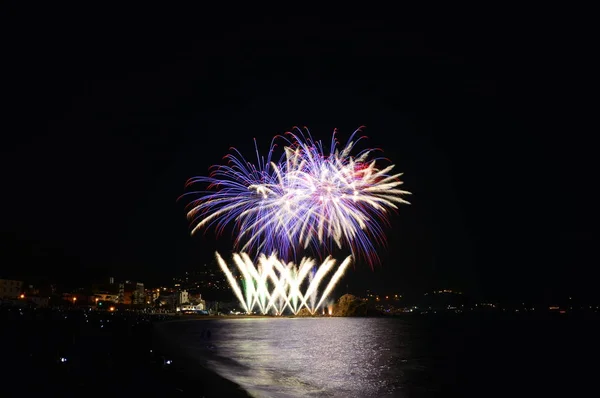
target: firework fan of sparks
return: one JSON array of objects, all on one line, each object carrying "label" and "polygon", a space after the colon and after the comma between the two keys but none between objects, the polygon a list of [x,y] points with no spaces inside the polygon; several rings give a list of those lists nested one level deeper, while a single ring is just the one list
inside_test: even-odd
[{"label": "firework fan of sparks", "polygon": [[[283,255],[295,255],[297,247],[316,251],[323,246],[330,247],[349,248],[354,256],[364,258],[371,265],[378,260],[373,244],[385,244],[382,224],[387,223],[387,214],[399,204],[409,204],[403,197],[411,193],[400,189],[402,173],[392,174],[393,164],[378,169],[377,163],[386,159],[370,157],[376,150],[364,150],[352,156],[355,146],[363,137],[355,138],[361,129],[355,130],[345,146],[340,149],[334,131],[329,152],[325,151],[321,141],[314,141],[309,132],[295,128],[293,132],[274,138],[266,158],[260,156],[257,149],[257,164],[250,163],[236,150],[226,156],[228,165],[213,166],[209,177],[198,177],[188,180],[186,187],[200,183],[207,184],[206,190],[185,193],[199,196],[187,205],[187,215],[193,226],[192,234],[203,228],[215,227],[219,235],[229,223],[235,225],[235,248],[241,250],[268,253],[277,252]],[[278,161],[273,157],[277,139],[284,140],[284,152]]]}]

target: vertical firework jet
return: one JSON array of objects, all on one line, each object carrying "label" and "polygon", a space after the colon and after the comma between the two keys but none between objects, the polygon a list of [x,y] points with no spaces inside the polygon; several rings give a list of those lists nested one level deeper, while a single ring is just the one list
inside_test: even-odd
[{"label": "vertical firework jet", "polygon": [[[327,284],[317,304],[311,297],[317,297],[317,292],[320,285],[335,266],[335,260],[329,257],[320,265],[312,277],[307,278],[315,265],[312,259],[304,258],[298,267],[292,263],[286,264],[274,255],[268,257],[263,254],[259,256],[258,265],[254,264],[246,253],[233,254],[234,263],[244,279],[245,289],[241,288],[226,263],[220,255],[216,253],[217,260],[221,268],[227,277],[237,298],[246,312],[251,313],[256,309],[263,314],[268,314],[272,309],[278,315],[288,310],[295,315],[304,307],[314,315],[318,309],[338,282],[351,261],[351,255],[343,261]],[[306,285],[306,289],[302,292],[302,285]]]}]

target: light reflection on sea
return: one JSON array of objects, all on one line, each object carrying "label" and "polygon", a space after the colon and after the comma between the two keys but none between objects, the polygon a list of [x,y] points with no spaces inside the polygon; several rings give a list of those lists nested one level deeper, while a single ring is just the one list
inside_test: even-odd
[{"label": "light reflection on sea", "polygon": [[[187,355],[242,387],[256,397],[419,397],[425,398],[455,396],[466,397],[504,397],[516,395],[541,396],[582,396],[596,380],[596,367],[592,366],[597,357],[600,319],[540,317],[460,316],[412,317],[403,318],[235,318],[165,323],[173,340]],[[211,330],[210,339],[202,333]]]},{"label": "light reflection on sea", "polygon": [[[400,388],[404,371],[410,368],[416,371],[419,367],[419,360],[411,355],[411,339],[416,338],[397,320],[374,318],[247,318],[238,319],[199,321],[181,338],[188,346],[188,352],[204,357],[204,363],[224,377],[235,382],[255,396],[268,397],[328,396],[335,397],[402,396]],[[201,335],[201,329],[211,329],[210,341]]]}]

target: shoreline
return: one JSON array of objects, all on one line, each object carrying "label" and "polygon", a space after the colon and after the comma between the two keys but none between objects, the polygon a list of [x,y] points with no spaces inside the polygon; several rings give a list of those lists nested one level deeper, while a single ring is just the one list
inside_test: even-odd
[{"label": "shoreline", "polygon": [[[196,396],[205,397],[252,397],[252,395],[241,386],[234,382],[225,378],[212,369],[208,368],[199,361],[189,355],[172,340],[169,339],[169,332],[164,330],[163,326],[171,322],[192,321],[197,319],[189,318],[184,319],[174,319],[158,323],[154,325],[152,346],[156,356],[162,355],[173,361],[172,365],[181,378],[178,384],[182,384],[180,391],[186,393],[192,393]],[[208,318],[206,316],[199,319],[218,319],[223,317]]]}]

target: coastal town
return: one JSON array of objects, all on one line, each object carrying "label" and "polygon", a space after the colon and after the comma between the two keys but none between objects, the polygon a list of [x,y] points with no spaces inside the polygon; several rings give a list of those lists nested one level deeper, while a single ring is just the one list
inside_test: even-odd
[{"label": "coastal town", "polygon": [[[185,272],[160,285],[149,287],[140,281],[128,279],[120,280],[110,277],[94,282],[82,282],[77,288],[54,282],[41,283],[14,279],[0,279],[0,305],[4,308],[45,308],[76,309],[113,312],[133,311],[149,314],[196,315],[248,315],[240,306],[222,272],[206,264],[198,270]],[[518,300],[505,301],[476,299],[462,291],[450,289],[438,289],[416,294],[405,294],[395,291],[381,293],[371,290],[364,290],[340,292],[311,315],[340,315],[334,309],[342,296],[352,297],[352,306],[358,308],[357,315],[378,315],[385,316],[413,314],[425,315],[430,314],[488,313],[531,314],[553,313],[564,315],[571,313],[597,313],[600,309],[600,303],[586,301],[578,296],[566,296],[558,299]]]}]

